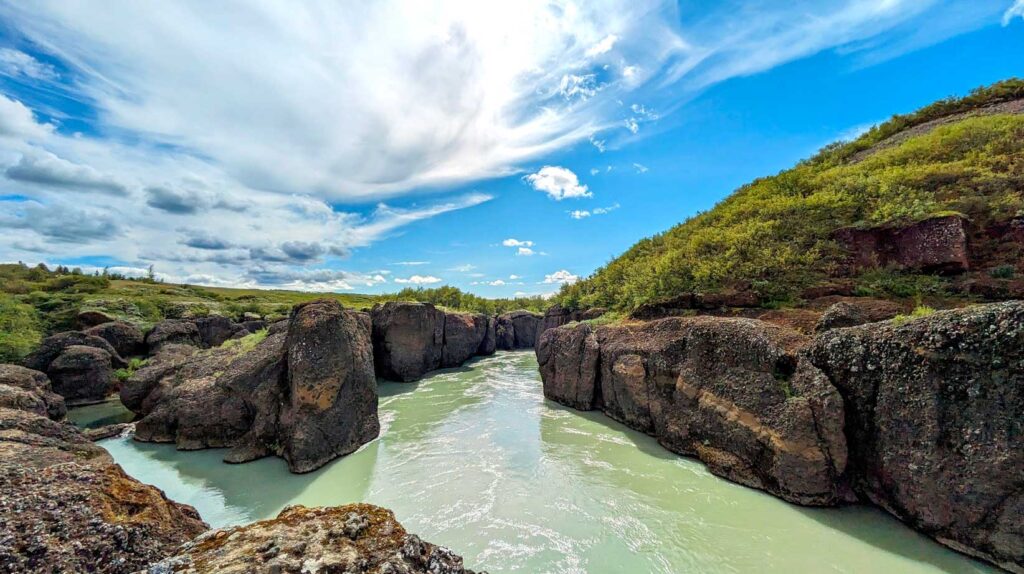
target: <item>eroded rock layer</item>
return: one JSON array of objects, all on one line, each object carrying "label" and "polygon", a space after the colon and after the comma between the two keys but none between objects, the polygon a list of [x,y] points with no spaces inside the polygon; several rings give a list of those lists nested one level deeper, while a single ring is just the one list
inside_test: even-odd
[{"label": "eroded rock layer", "polygon": [[843,408],[840,396],[820,371],[796,354],[807,338],[795,332],[755,320],[693,317],[593,328],[584,323],[544,331],[537,351],[546,397],[578,409],[600,409],[613,418],[655,437],[669,450],[701,459],[714,474],[769,492],[791,502],[812,505],[829,505],[849,497],[841,477],[846,467],[846,441],[842,432]]}]

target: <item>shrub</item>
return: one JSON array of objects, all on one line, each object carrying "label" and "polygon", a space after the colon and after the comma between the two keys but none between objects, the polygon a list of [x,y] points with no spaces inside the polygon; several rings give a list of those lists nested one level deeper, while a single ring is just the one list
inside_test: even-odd
[{"label": "shrub", "polygon": [[0,295],[0,363],[6,363],[17,362],[34,349],[39,343],[42,338],[43,330],[36,311],[31,305],[20,302],[12,296]]},{"label": "shrub", "polygon": [[1001,279],[1009,279],[1013,278],[1015,274],[1015,270],[1014,266],[1010,265],[1002,265],[997,267],[990,270],[989,273],[992,278]]},{"label": "shrub", "polygon": [[222,344],[220,348],[229,349],[233,349],[240,353],[246,353],[251,351],[268,336],[268,329],[262,329],[238,339],[229,339]]}]

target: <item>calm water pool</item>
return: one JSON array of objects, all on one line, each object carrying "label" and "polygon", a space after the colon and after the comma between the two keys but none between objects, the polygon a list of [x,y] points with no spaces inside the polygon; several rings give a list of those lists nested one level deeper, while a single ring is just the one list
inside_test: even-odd
[{"label": "calm water pool", "polygon": [[[949,550],[907,528],[880,511],[867,508],[805,509],[711,476],[700,464],[665,451],[653,440],[594,413],[579,413],[544,400],[534,354],[517,351],[477,360],[460,369],[439,372],[417,384],[381,383],[382,437],[355,453],[308,475],[291,475],[282,461],[270,458],[238,466],[221,463],[221,451],[177,452],[172,446],[147,444],[118,437],[101,443],[131,475],[164,489],[171,498],[194,505],[208,522],[218,527],[271,517],[288,504],[329,505],[365,501],[391,508],[406,527],[428,540],[455,548],[471,567],[496,573],[642,573],[827,572],[960,573],[996,571]],[[83,422],[117,415],[120,406],[106,404],[73,411],[72,418]]]}]

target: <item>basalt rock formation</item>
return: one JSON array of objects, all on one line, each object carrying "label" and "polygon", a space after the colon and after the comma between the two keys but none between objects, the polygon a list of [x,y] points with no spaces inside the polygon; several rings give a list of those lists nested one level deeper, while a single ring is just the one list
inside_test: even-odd
[{"label": "basalt rock formation", "polygon": [[571,323],[595,319],[607,312],[603,308],[571,309],[565,308],[560,305],[556,304],[547,309],[541,321],[538,336],[547,330]]},{"label": "basalt rock formation", "polygon": [[376,380],[374,376],[369,320],[365,314],[343,309],[335,300],[317,300],[294,307],[287,328],[270,335],[250,350],[238,345],[198,351],[183,345],[168,345],[145,367],[139,370],[125,383],[121,393],[123,403],[142,416],[136,425],[136,440],[174,443],[182,450],[216,447],[231,447],[224,459],[228,462],[244,462],[272,454],[283,457],[293,472],[308,472],[341,455],[348,454],[378,435]]},{"label": "basalt rock formation", "polygon": [[377,374],[385,379],[406,382],[418,380],[431,370],[458,366],[474,356],[492,354],[496,348],[501,348],[500,339],[495,333],[498,322],[481,314],[461,313],[447,313],[427,303],[388,302],[374,306],[370,313],[372,325],[374,362]]},{"label": "basalt rock formation", "polygon": [[613,418],[656,437],[667,449],[702,459],[711,472],[800,504],[829,505],[858,499],[878,505],[916,529],[957,550],[989,561],[1013,572],[1024,572],[1024,302],[1008,302],[940,312],[911,321],[898,320],[855,326],[835,324],[812,339],[758,320],[705,317],[675,318],[597,327],[582,323],[545,331],[536,350],[546,397],[580,410],[600,409]]},{"label": "basalt rock formation", "polygon": [[56,420],[63,419],[67,411],[64,398],[53,392],[49,378],[44,373],[16,365],[0,364],[0,408],[5,408],[19,410]]},{"label": "basalt rock formation", "polygon": [[903,324],[894,322],[830,331],[818,337],[806,354],[827,376],[845,400],[845,431],[850,451],[847,475],[857,493],[942,543],[1016,572],[1024,572],[1024,302],[1011,302],[943,312]]},{"label": "basalt rock formation", "polygon": [[917,271],[952,273],[962,273],[970,268],[967,227],[966,221],[961,216],[951,215],[930,218],[907,226],[887,226],[871,228],[844,228],[836,230],[832,237],[849,252],[849,265],[855,269],[860,269],[893,265]]},{"label": "basalt rock formation", "polygon": [[64,397],[68,403],[77,404],[102,401],[113,391],[112,384],[114,376],[111,366],[111,355],[103,349],[81,345],[73,345],[65,349],[49,366],[47,372],[53,384],[54,391]]},{"label": "basalt rock formation", "polygon": [[183,546],[176,555],[152,566],[149,574],[220,572],[226,574],[246,574],[254,572],[305,572],[435,574],[475,574],[464,567],[462,558],[446,548],[425,542],[415,535],[407,533],[390,510],[367,504],[352,504],[338,507],[315,507],[291,506],[283,510],[276,518],[238,527],[209,531]]},{"label": "basalt rock formation", "polygon": [[146,334],[145,341],[151,355],[159,352],[163,346],[173,344],[180,344],[203,347],[202,339],[197,325],[194,320],[182,319],[167,319],[158,323]]},{"label": "basalt rock formation", "polygon": [[842,399],[820,371],[797,354],[808,339],[795,332],[755,320],[693,317],[592,328],[586,323],[549,330],[542,334],[537,353],[546,397],[583,410],[598,409],[628,426],[656,437],[670,451],[698,457],[716,474],[745,485],[765,490],[788,501],[810,505],[830,505],[849,497],[841,477],[846,467],[846,441],[842,431],[843,411]]},{"label": "basalt rock formation", "polygon": [[107,340],[100,337],[76,331],[69,331],[55,334],[44,339],[36,350],[23,359],[23,365],[34,370],[46,372],[53,361],[69,347],[74,346],[85,346],[94,347],[105,351],[111,356],[111,366],[116,369],[128,365]]},{"label": "basalt rock formation", "polygon": [[[5,396],[4,389],[10,387],[36,395],[34,399],[9,409],[9,402],[0,408],[0,523],[0,571],[13,573],[70,572],[93,572],[117,574],[135,572],[168,555],[177,547],[208,528],[192,507],[170,501],[158,489],[141,483],[126,475],[103,449],[94,445],[73,426],[60,421],[61,409],[52,408],[59,400],[45,390],[45,376],[0,365],[0,396]],[[40,412],[39,404],[46,405],[48,417]]]},{"label": "basalt rock formation", "polygon": [[119,321],[112,321],[100,324],[85,330],[85,334],[102,338],[108,342],[121,357],[128,357],[144,354],[146,350],[143,332],[136,326],[130,323]]},{"label": "basalt rock formation", "polygon": [[539,334],[543,317],[539,314],[524,310],[520,310],[499,315],[496,319],[496,342],[498,350],[510,350],[531,348],[535,347]]}]

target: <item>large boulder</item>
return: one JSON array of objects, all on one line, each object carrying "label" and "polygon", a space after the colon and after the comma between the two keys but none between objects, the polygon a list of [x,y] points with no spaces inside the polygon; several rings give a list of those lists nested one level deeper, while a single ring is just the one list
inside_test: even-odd
[{"label": "large boulder", "polygon": [[23,361],[23,365],[36,371],[47,372],[51,363],[70,346],[89,346],[104,350],[110,355],[111,364],[112,368],[121,368],[126,366],[127,364],[110,343],[100,337],[76,331],[69,331],[55,334],[43,339],[35,351],[26,356]]},{"label": "large boulder", "polygon": [[654,437],[672,452],[699,457],[713,473],[751,487],[758,488],[792,502],[809,505],[830,505],[849,498],[841,479],[846,465],[846,443],[842,428],[843,406],[840,396],[816,367],[798,358],[797,351],[808,339],[796,332],[756,320],[691,317],[597,327],[581,324],[548,330],[541,337],[538,356],[546,397],[579,408],[599,408],[612,418]]},{"label": "large boulder", "polygon": [[515,349],[515,340],[514,327],[510,320],[498,316],[494,318],[495,332],[495,345],[497,350],[511,350]]},{"label": "large boulder", "polygon": [[174,443],[181,450],[229,446],[225,462],[244,462],[273,454],[284,458],[293,472],[308,472],[341,455],[348,454],[378,435],[377,395],[368,315],[344,309],[333,300],[316,300],[294,308],[287,330],[268,335],[251,350],[239,345],[183,353],[180,346],[170,346],[125,383],[130,395],[121,394],[126,406],[145,415],[136,423],[136,440]]},{"label": "large boulder", "polygon": [[504,350],[534,348],[538,337],[543,317],[539,314],[524,310],[518,310],[497,316],[496,328],[500,330],[498,337],[498,348]]},{"label": "large boulder", "polygon": [[844,298],[826,308],[815,325],[815,332],[819,333],[837,328],[844,328],[891,319],[900,313],[900,306],[891,301],[869,298]]},{"label": "large boulder", "polygon": [[836,231],[832,237],[849,253],[850,265],[853,269],[859,269],[894,265],[904,268],[927,272],[960,273],[970,269],[970,254],[968,246],[966,222],[961,216],[951,215],[931,218],[905,226],[886,226],[870,228],[843,228]]},{"label": "large boulder", "polygon": [[194,320],[178,319],[168,319],[158,323],[146,334],[145,341],[151,355],[158,353],[163,346],[171,344],[183,344],[198,347],[203,347],[203,341],[197,325]]},{"label": "large boulder", "polygon": [[256,572],[308,572],[337,573],[350,572],[420,574],[474,574],[463,566],[463,559],[448,549],[423,541],[416,535],[407,533],[391,511],[368,504],[350,504],[345,506],[307,508],[299,505],[287,507],[275,518],[237,527],[207,532],[181,548],[178,554],[152,566],[148,572],[152,574],[218,572],[237,574]]},{"label": "large boulder", "polygon": [[73,426],[25,411],[0,408],[0,483],[3,487],[0,497],[0,571],[12,573],[102,572],[113,574],[126,574],[139,571],[170,554],[179,546],[209,528],[193,508],[168,500],[160,490],[137,481],[124,473],[104,449],[94,445]]},{"label": "large boulder", "polygon": [[79,329],[87,329],[99,325],[110,322],[115,320],[115,318],[105,312],[97,310],[86,310],[78,313],[75,319],[75,322]]},{"label": "large boulder", "polygon": [[456,313],[446,313],[445,317],[441,367],[455,367],[460,365],[477,354],[481,348],[487,335],[489,322],[487,316],[480,314]]},{"label": "large boulder", "polygon": [[377,414],[378,400],[370,329],[362,314],[346,310],[335,300],[322,299],[298,305],[292,311],[285,346],[287,354],[287,398],[281,417],[281,455],[294,473],[311,471],[339,456],[348,454],[377,437],[380,429]]},{"label": "large boulder", "polygon": [[63,419],[67,411],[65,401],[60,395],[53,392],[50,380],[44,373],[16,365],[2,364],[0,368],[0,407],[23,410],[55,420]]},{"label": "large boulder", "polygon": [[195,318],[195,322],[199,337],[202,346],[207,348],[212,347],[218,347],[226,341],[232,338],[234,334],[243,330],[243,327],[237,324],[227,317],[216,315],[208,315],[210,316]]},{"label": "large boulder", "polygon": [[52,382],[54,392],[64,397],[67,403],[73,404],[93,403],[103,401],[114,390],[113,386],[115,379],[111,363],[111,355],[106,351],[99,348],[81,345],[73,345],[65,349],[49,366],[48,375]]},{"label": "large boulder", "polygon": [[121,357],[128,357],[144,354],[146,349],[143,332],[136,326],[130,323],[119,321],[108,322],[86,329],[84,334],[102,338],[108,342]]},{"label": "large boulder", "polygon": [[812,362],[826,374],[845,400],[845,425],[850,451],[847,473],[856,492],[944,544],[1018,572],[1024,571],[1024,342],[1024,302],[1010,302],[942,312],[904,323],[892,322],[830,331],[819,336],[806,353]]},{"label": "large boulder", "polygon": [[444,340],[445,313],[426,303],[388,302],[374,306],[371,312],[374,359],[377,374],[385,379],[406,382],[417,380],[430,371],[440,367]]}]

